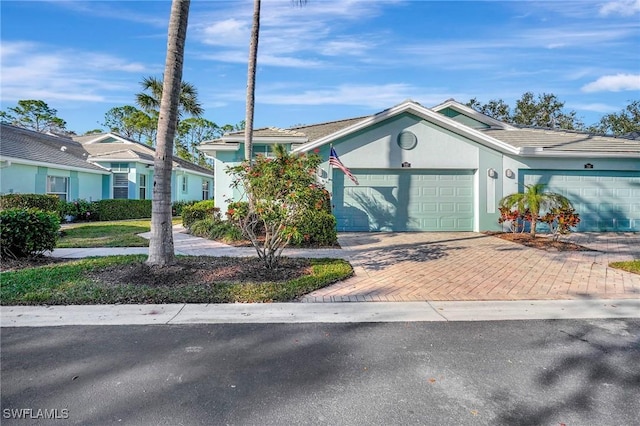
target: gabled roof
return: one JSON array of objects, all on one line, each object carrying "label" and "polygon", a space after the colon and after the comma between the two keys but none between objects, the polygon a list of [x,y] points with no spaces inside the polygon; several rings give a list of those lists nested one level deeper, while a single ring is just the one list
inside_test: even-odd
[{"label": "gabled roof", "polygon": [[[96,134],[73,137],[73,140],[81,143],[84,149],[90,154],[89,161],[135,161],[147,164],[153,164],[155,154],[155,150],[149,146],[115,133],[111,132],[110,133]],[[206,168],[182,159],[173,155],[173,168],[179,167],[200,174],[211,175],[212,171]]]},{"label": "gabled roof", "polygon": [[629,154],[640,155],[640,141],[621,137],[612,137],[559,129],[537,128],[514,128],[509,130],[489,129],[482,131],[491,137],[509,144],[520,149],[524,155],[535,153],[577,153],[585,154],[586,153],[604,155]]},{"label": "gabled roof", "polygon": [[73,170],[79,170],[94,173],[109,173],[106,169],[87,161],[88,152],[83,149],[82,145],[70,139],[50,135],[2,123],[0,129],[0,154],[5,160],[37,165],[50,165]]},{"label": "gabled roof", "polygon": [[[285,143],[306,139],[304,143],[294,147],[293,152],[307,152],[330,143],[400,114],[408,113],[502,153],[521,156],[583,156],[587,154],[594,157],[623,156],[640,157],[640,141],[622,137],[598,136],[586,133],[561,130],[517,127],[494,119],[472,109],[452,99],[432,108],[427,108],[410,99],[370,116],[359,117],[305,126],[297,126],[287,129],[264,128],[254,130],[254,143],[264,140]],[[235,132],[213,141],[203,142],[198,149],[205,151],[239,150],[239,143],[244,141],[244,132]],[[476,129],[437,112],[449,108],[487,125],[488,129]]]},{"label": "gabled roof", "polygon": [[430,108],[438,113],[448,108],[473,119],[485,124],[491,128],[504,129],[513,129],[514,127],[508,124],[495,119],[471,108],[453,99],[449,99],[443,103]]}]

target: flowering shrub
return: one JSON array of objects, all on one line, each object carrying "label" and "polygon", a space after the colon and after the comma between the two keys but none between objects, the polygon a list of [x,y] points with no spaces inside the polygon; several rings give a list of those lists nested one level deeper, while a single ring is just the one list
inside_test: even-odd
[{"label": "flowering shrub", "polygon": [[548,225],[555,241],[557,241],[560,235],[570,234],[571,228],[576,227],[580,222],[579,214],[571,207],[558,207],[550,210],[550,211],[540,218],[540,220]]},{"label": "flowering shrub", "polygon": [[[245,191],[246,203],[231,203],[226,215],[238,224],[245,237],[251,241],[268,269],[276,266],[283,249],[292,241],[299,242],[304,241],[305,237],[299,226],[315,211],[322,210],[330,212],[330,204],[328,194],[325,190],[316,184],[316,169],[322,160],[317,153],[297,155],[287,153],[284,147],[278,146],[274,147],[275,158],[269,158],[259,155],[252,164],[247,160],[237,166],[228,168],[227,172],[232,175],[234,187]],[[335,228],[327,231],[335,233]],[[327,225],[331,221],[322,221]],[[323,239],[332,239],[323,235]]]},{"label": "flowering shrub", "polygon": [[95,213],[95,203],[85,200],[75,200],[77,201],[68,202],[60,201],[59,211],[62,218],[69,216],[73,217],[73,221],[81,221],[98,220],[97,216]]}]

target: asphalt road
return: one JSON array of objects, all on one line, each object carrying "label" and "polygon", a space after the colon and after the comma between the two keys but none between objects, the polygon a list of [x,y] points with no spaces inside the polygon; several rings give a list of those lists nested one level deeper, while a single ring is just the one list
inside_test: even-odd
[{"label": "asphalt road", "polygon": [[[33,328],[3,328],[1,339],[1,392],[2,424],[161,425],[409,425],[640,425],[640,320],[578,320],[316,324],[222,324],[127,326],[76,326]],[[10,419],[19,415],[30,417],[66,416],[66,420]]]}]

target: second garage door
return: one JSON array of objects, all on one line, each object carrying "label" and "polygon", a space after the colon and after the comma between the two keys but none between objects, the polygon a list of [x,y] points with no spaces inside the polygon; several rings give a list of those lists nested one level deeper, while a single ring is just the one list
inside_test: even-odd
[{"label": "second garage door", "polygon": [[473,170],[398,170],[354,169],[353,173],[357,178],[360,185],[356,185],[339,170],[333,170],[333,205],[339,231],[472,231],[474,221],[473,198]]},{"label": "second garage door", "polygon": [[570,199],[582,219],[576,230],[581,231],[640,231],[640,172],[618,171],[602,171],[590,170],[586,171],[538,170],[523,170],[521,181],[525,184],[545,183],[549,191],[560,193]]}]

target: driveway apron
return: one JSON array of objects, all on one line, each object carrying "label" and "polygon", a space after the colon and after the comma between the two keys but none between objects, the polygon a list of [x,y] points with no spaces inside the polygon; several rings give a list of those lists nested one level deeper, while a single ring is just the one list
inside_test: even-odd
[{"label": "driveway apron", "polygon": [[569,240],[598,251],[547,252],[479,233],[466,232],[424,233],[344,233],[339,235],[339,242],[354,267],[355,275],[351,278],[311,293],[300,299],[303,302],[410,301],[449,300],[539,300],[588,298],[609,299],[640,298],[640,276],[608,267],[610,261],[640,259],[640,233],[572,234]]}]

